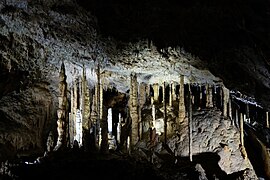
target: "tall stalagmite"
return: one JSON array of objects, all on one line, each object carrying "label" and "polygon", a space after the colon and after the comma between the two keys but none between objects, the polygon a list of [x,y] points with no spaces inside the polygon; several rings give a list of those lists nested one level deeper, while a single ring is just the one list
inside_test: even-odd
[{"label": "tall stalagmite", "polygon": [[244,114],[240,113],[240,142],[243,147],[244,145],[244,129],[243,125],[244,125],[243,115]]},{"label": "tall stalagmite", "polygon": [[104,109],[103,104],[103,82],[101,79],[100,90],[100,119],[101,135],[101,144],[100,149],[101,153],[105,153],[104,154],[108,153],[109,149],[108,140],[108,120],[107,116],[104,115],[107,114],[108,109]]},{"label": "tall stalagmite", "polygon": [[133,146],[138,142],[139,138],[139,134],[138,123],[139,119],[138,112],[138,91],[137,78],[136,74],[131,74],[130,89],[130,93],[129,106],[130,116],[132,121],[131,134],[131,145]]},{"label": "tall stalagmite", "polygon": [[227,117],[228,116],[227,112],[228,114],[228,106],[229,98],[230,94],[229,89],[228,89],[224,86],[222,87],[223,97],[223,116]]},{"label": "tall stalagmite", "polygon": [[67,112],[67,85],[65,72],[65,68],[64,63],[62,63],[61,68],[59,75],[59,81],[60,79],[59,86],[59,96],[58,98],[59,102],[59,106],[57,112],[58,119],[57,123],[57,127],[58,137],[57,144],[54,150],[59,150],[59,148],[65,148],[66,146],[66,130]]},{"label": "tall stalagmite", "polygon": [[87,80],[86,78],[86,74],[85,67],[83,68],[82,85],[82,119],[83,137],[83,145],[86,150],[88,150],[89,146],[89,130],[91,122],[90,121],[90,93]]},{"label": "tall stalagmite", "polygon": [[157,84],[153,84],[154,98],[154,102],[158,101],[159,99],[159,84],[155,83]]},{"label": "tall stalagmite", "polygon": [[213,107],[213,99],[212,90],[212,86],[208,84],[206,86],[206,98],[207,102],[206,103],[206,107],[211,108]]},{"label": "tall stalagmite", "polygon": [[269,128],[269,112],[266,112],[266,127]]},{"label": "tall stalagmite", "polygon": [[188,102],[189,107],[188,109],[188,113],[189,117],[188,115],[189,125],[189,155],[191,163],[193,160],[192,156],[193,154],[192,142],[193,140],[192,133],[193,129],[192,124],[192,117],[193,119],[192,114],[192,97],[191,88],[189,84]]},{"label": "tall stalagmite", "polygon": [[179,112],[178,119],[179,117],[179,122],[178,122],[179,124],[183,122],[185,118],[186,114],[185,108],[185,104],[184,99],[185,99],[184,92],[184,77],[182,74],[180,77],[180,81],[179,96]]},{"label": "tall stalagmite", "polygon": [[166,145],[167,142],[167,114],[166,99],[166,84],[164,81],[163,86],[163,105],[164,111],[163,115],[164,121],[164,141]]}]

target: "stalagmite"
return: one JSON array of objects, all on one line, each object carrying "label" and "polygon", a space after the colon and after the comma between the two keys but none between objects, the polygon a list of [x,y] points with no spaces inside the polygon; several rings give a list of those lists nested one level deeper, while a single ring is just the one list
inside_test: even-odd
[{"label": "stalagmite", "polygon": [[250,119],[249,110],[249,103],[246,103],[246,120],[249,124],[250,123]]},{"label": "stalagmite", "polygon": [[166,90],[165,92],[166,88],[166,84],[164,81],[163,86],[163,105],[164,111],[163,115],[164,121],[164,141],[166,145],[167,142],[167,115],[166,100]]},{"label": "stalagmite", "polygon": [[229,100],[229,90],[224,86],[222,87],[223,97],[223,116],[227,117],[228,116],[227,112],[228,114],[228,108],[227,107]]},{"label": "stalagmite", "polygon": [[193,161],[192,158],[192,152],[193,154],[192,145],[192,138],[193,140],[192,133],[192,129],[193,131],[192,124],[192,101],[191,97],[192,97],[190,85],[189,86],[189,99],[188,97],[189,103],[188,102],[189,106],[188,111],[189,119],[188,117],[189,121],[189,155],[191,163]]},{"label": "stalagmite", "polygon": [[59,107],[57,111],[58,120],[57,123],[57,127],[58,137],[57,144],[54,150],[58,150],[58,149],[63,147],[64,148],[66,141],[66,132],[67,106],[67,85],[66,81],[65,68],[64,63],[62,63],[61,68],[59,75],[60,82],[59,83],[59,98],[58,96],[59,103]]},{"label": "stalagmite", "polygon": [[211,108],[213,107],[213,99],[212,92],[212,88],[208,83],[206,86],[206,107]]},{"label": "stalagmite", "polygon": [[71,87],[71,111],[69,115],[69,134],[70,146],[73,147],[74,137],[74,89],[75,88]]},{"label": "stalagmite", "polygon": [[169,100],[169,106],[172,107],[173,103],[173,95],[174,97],[173,86],[174,86],[173,83],[171,83],[169,89],[170,93]]},{"label": "stalagmite", "polygon": [[200,91],[199,94],[200,92],[199,98],[199,102],[200,102],[198,110],[199,110],[203,107],[202,104],[202,97],[203,93],[202,90],[202,85],[200,85],[199,90]]},{"label": "stalagmite", "polygon": [[152,120],[153,128],[155,128],[156,115],[155,112],[155,106],[153,103],[152,108],[152,117],[153,119]]},{"label": "stalagmite", "polygon": [[132,121],[131,134],[131,144],[129,144],[133,147],[138,142],[139,138],[139,134],[138,123],[139,119],[138,114],[138,91],[137,78],[136,74],[131,74],[130,89],[130,93],[129,106],[130,116]]},{"label": "stalagmite", "polygon": [[100,143],[100,138],[101,140],[100,133],[100,122],[101,116],[100,111],[101,113],[100,109],[101,105],[100,107],[100,94],[101,90],[100,85],[101,84],[100,81],[100,65],[98,61],[97,73],[97,77],[96,92],[96,110],[97,114],[96,129],[96,140],[98,144],[99,147]]},{"label": "stalagmite", "polygon": [[[112,123],[113,122],[108,122],[109,119],[107,118],[110,118],[110,121],[112,121],[112,110],[111,108],[108,112],[108,117],[104,115],[105,110],[103,110],[103,81],[100,85],[100,99],[99,104],[100,102],[100,109],[99,107],[100,113],[99,111],[100,118],[101,136],[101,138],[99,138],[101,141],[100,151],[103,153],[108,153],[109,148],[108,139],[108,123],[110,123],[110,127],[109,131],[112,131]],[[110,115],[109,113],[110,110]]]},{"label": "stalagmite", "polygon": [[229,96],[228,105],[228,115],[231,120],[233,126],[234,122],[232,118],[232,108],[231,99]]},{"label": "stalagmite", "polygon": [[154,98],[154,102],[158,101],[159,99],[159,86],[156,82],[156,84],[153,84]]},{"label": "stalagmite", "polygon": [[83,70],[82,83],[82,118],[83,138],[83,142],[82,142],[86,150],[88,150],[87,149],[89,145],[89,137],[90,119],[90,94],[86,77],[85,67]]},{"label": "stalagmite", "polygon": [[236,127],[240,128],[239,127],[239,119],[238,115],[239,117],[238,110],[236,107],[235,112],[235,121]]},{"label": "stalagmite", "polygon": [[121,138],[120,139],[121,135],[121,129],[122,125],[121,127],[122,120],[121,113],[119,113],[119,121],[117,125],[117,140],[118,144],[120,144]]},{"label": "stalagmite", "polygon": [[244,114],[240,113],[240,142],[243,147],[244,145],[244,131],[243,127],[244,123],[243,119],[243,115]]},{"label": "stalagmite", "polygon": [[144,83],[140,83],[139,88],[139,104],[138,111],[139,115],[138,113],[139,117],[139,138],[142,139],[143,137],[143,130],[142,115],[142,109],[146,101],[146,85]]},{"label": "stalagmite", "polygon": [[269,114],[270,113],[266,112],[266,127],[269,128]]},{"label": "stalagmite", "polygon": [[179,116],[178,114],[179,122],[178,121],[179,125],[181,123],[184,121],[186,114],[185,109],[185,105],[184,98],[185,100],[184,93],[184,77],[182,74],[180,77],[180,81],[179,96]]}]

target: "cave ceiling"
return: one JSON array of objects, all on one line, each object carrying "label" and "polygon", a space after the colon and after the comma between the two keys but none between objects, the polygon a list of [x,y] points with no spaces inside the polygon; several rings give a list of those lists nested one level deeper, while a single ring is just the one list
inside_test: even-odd
[{"label": "cave ceiling", "polygon": [[100,30],[104,36],[111,36],[119,40],[126,42],[136,42],[141,39],[147,39],[155,45],[159,51],[164,48],[173,47],[180,47],[202,61],[203,67],[209,69],[216,77],[221,77],[227,87],[234,90],[239,90],[248,95],[256,98],[266,106],[269,99],[269,91],[270,85],[269,81],[270,45],[270,8],[268,0],[250,0],[246,1],[240,0],[234,1],[230,0],[212,1],[197,0],[185,1],[170,0],[166,1],[161,0],[155,1],[154,0],[146,1],[141,0],[137,1],[133,0],[127,1],[120,0],[116,1],[94,1],[80,1],[79,3],[92,12],[97,17]]},{"label": "cave ceiling", "polygon": [[[1,7],[1,53],[2,67],[10,64],[11,68],[2,68],[2,78],[1,83],[6,85],[6,89],[0,88],[0,95],[2,96],[22,87],[30,85],[41,79],[50,77],[49,84],[56,85],[60,63],[64,61],[67,69],[68,83],[72,83],[77,75],[82,74],[82,67],[85,65],[90,84],[94,85],[96,78],[94,71],[99,61],[106,85],[112,86],[123,92],[127,92],[129,88],[129,75],[133,72],[138,74],[138,81],[152,84],[167,81],[179,81],[179,74],[185,75],[185,82],[198,83],[223,84],[232,90],[238,90],[245,94],[256,98],[263,106],[268,107],[270,85],[269,80],[270,75],[269,68],[270,18],[269,1],[265,0],[208,1],[198,0],[184,1],[168,0],[170,1],[152,0],[147,1],[137,0],[124,1],[120,0],[110,1],[98,0],[88,0],[76,1],[80,6],[58,1],[33,1],[29,3],[27,10],[15,10],[11,8]],[[26,47],[28,51],[26,56],[24,51]]]}]

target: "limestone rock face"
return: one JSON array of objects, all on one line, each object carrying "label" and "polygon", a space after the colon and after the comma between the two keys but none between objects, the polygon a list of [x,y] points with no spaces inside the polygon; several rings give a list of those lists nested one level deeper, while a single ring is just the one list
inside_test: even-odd
[{"label": "limestone rock face", "polygon": [[[218,154],[220,158],[218,164],[223,171],[229,174],[247,169],[253,169],[251,164],[249,160],[244,158],[242,155],[240,147],[240,135],[239,130],[235,127],[231,125],[231,121],[227,118],[221,116],[221,112],[217,110],[211,110],[209,111],[204,111],[193,114],[193,130],[192,134],[193,138],[192,141],[193,155],[197,155],[203,153],[208,153],[210,152]],[[188,130],[188,126],[184,124],[181,129],[178,136],[175,136],[168,140],[168,144],[172,152],[177,152],[178,156],[189,156],[189,149]]]}]

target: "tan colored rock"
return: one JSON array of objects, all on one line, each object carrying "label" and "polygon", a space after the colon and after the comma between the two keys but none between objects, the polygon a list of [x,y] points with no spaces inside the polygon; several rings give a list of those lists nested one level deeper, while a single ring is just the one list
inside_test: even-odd
[{"label": "tan colored rock", "polygon": [[185,103],[184,98],[185,100],[184,91],[184,77],[182,74],[180,77],[180,81],[179,96],[179,110],[178,119],[179,117],[178,122],[179,124],[183,123],[184,120],[186,116]]}]

